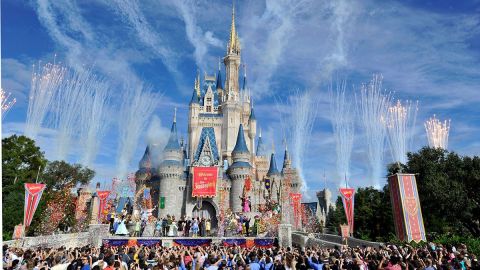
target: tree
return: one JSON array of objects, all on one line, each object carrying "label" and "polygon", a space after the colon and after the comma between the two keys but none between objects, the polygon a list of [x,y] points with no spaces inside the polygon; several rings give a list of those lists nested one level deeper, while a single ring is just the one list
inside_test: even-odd
[{"label": "tree", "polygon": [[47,162],[42,151],[35,145],[35,141],[24,136],[13,135],[2,140],[2,198],[3,207],[2,211],[3,223],[3,240],[11,239],[13,232],[14,226],[23,222],[24,196],[24,183],[31,182],[35,182],[36,176],[45,166]]},{"label": "tree", "polygon": [[356,190],[355,197],[354,222],[354,236],[365,240],[380,241],[386,240],[389,235],[394,233],[391,205],[388,186],[385,186],[383,190],[377,190],[372,187],[360,188]]},{"label": "tree", "polygon": [[408,153],[408,161],[404,170],[405,172],[416,173],[417,184],[424,221],[425,226],[427,233],[443,234],[449,232],[453,232],[457,234],[468,234],[474,237],[480,237],[480,200],[479,196],[480,174],[480,157],[462,157],[453,152],[449,152],[442,149],[424,147],[418,153]]},{"label": "tree", "polygon": [[87,184],[94,177],[95,173],[94,171],[90,169],[77,164],[72,165],[63,161],[54,161],[49,163],[41,177],[42,181],[47,185],[47,190],[61,190],[69,186],[75,186],[79,184]]}]

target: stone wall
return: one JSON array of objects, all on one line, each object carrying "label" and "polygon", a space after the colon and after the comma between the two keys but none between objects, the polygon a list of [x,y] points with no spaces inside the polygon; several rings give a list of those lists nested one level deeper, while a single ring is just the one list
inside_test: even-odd
[{"label": "stone wall", "polygon": [[3,243],[9,246],[21,247],[26,248],[47,247],[51,247],[55,248],[63,246],[67,248],[74,247],[81,247],[87,245],[100,246],[102,242],[102,238],[109,236],[109,224],[93,224],[89,226],[89,231],[87,232],[64,234],[57,234],[44,236],[30,237],[26,237],[22,239],[17,240],[5,241]]}]

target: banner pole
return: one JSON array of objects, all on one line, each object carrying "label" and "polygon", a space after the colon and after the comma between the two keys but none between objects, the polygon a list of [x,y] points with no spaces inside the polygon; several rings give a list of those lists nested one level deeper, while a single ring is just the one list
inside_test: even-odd
[{"label": "banner pole", "polygon": [[36,178],[35,183],[38,183],[38,179],[41,167],[40,165],[37,172],[37,174]]}]

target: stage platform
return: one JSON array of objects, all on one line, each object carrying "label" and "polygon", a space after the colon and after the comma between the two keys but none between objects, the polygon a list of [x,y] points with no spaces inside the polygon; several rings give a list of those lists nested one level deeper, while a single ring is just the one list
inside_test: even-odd
[{"label": "stage platform", "polygon": [[111,236],[102,238],[102,244],[105,246],[158,246],[158,245],[167,247],[176,246],[185,246],[189,247],[206,246],[214,245],[227,246],[255,247],[266,248],[274,247],[275,242],[275,238],[257,237],[133,237]]}]

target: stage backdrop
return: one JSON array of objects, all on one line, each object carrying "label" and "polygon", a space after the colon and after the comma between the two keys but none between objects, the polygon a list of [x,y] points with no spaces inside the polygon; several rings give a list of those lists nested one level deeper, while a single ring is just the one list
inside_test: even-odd
[{"label": "stage backdrop", "polygon": [[217,171],[217,167],[193,167],[193,180],[192,197],[214,197],[216,194]]},{"label": "stage backdrop", "polygon": [[415,176],[414,174],[397,174],[389,176],[389,183],[394,219],[395,228],[397,236],[401,241],[416,241],[414,242],[426,241],[425,232],[419,198]]}]

